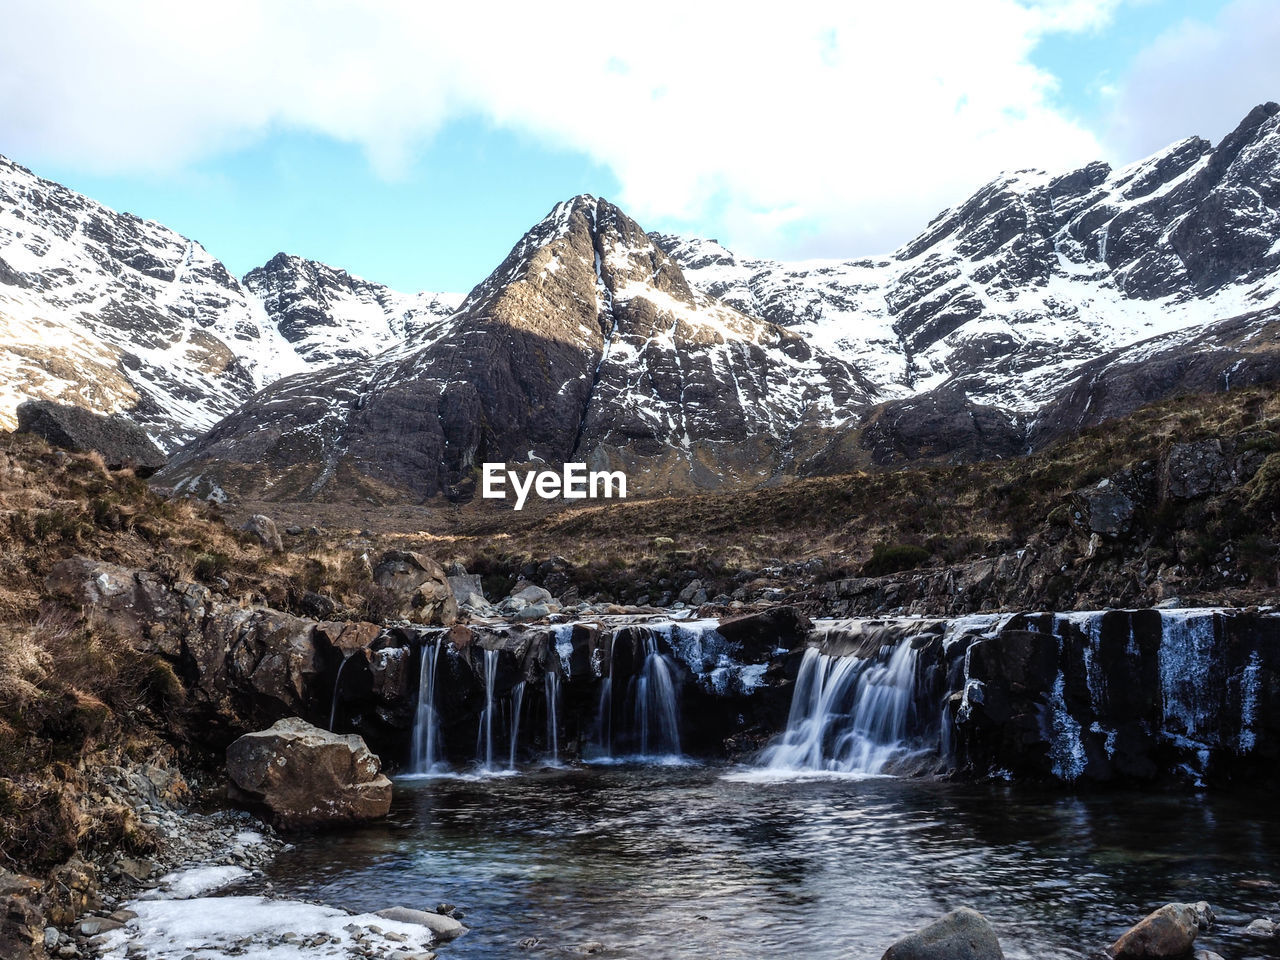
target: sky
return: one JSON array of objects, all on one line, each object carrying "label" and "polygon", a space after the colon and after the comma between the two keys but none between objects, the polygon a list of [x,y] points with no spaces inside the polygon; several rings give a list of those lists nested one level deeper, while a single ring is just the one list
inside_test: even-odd
[{"label": "sky", "polygon": [[1096,159],[1125,164],[1192,134],[1219,140],[1257,103],[1280,97],[1280,14],[1274,0],[922,0],[790,3],[750,12],[743,4],[652,1],[642,7],[579,2],[470,5],[302,0],[177,5],[159,1],[7,0],[0,42],[0,154],[113,207],[153,219],[199,241],[240,275],[282,250],[326,262],[401,290],[467,291],[497,265],[524,231],[568,195],[591,193],[615,201],[646,228],[713,236],[741,254],[781,259],[883,255],[912,237],[936,214],[1003,170],[1033,167],[1062,171]]}]

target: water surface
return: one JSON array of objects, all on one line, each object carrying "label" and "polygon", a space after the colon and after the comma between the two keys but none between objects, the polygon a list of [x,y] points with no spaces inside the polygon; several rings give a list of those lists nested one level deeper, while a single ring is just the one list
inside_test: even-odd
[{"label": "water surface", "polygon": [[442,959],[556,955],[599,940],[615,958],[805,958],[811,960],[877,959],[892,940],[955,906],[974,905],[996,925],[1008,958],[1083,958],[1168,900],[1210,900],[1220,921],[1200,942],[1232,959],[1280,956],[1268,943],[1240,936],[1237,929],[1257,916],[1276,916],[1280,859],[1280,815],[1265,798],[1250,799],[1112,792],[1080,797],[1005,785],[961,785],[921,780],[822,778],[770,780],[759,772],[711,766],[621,766],[542,770],[505,778],[401,780],[388,822],[349,833],[320,836],[282,854],[268,870],[278,895],[312,898],[360,911],[395,905],[432,908],[441,900],[459,905],[472,932],[439,950]]}]

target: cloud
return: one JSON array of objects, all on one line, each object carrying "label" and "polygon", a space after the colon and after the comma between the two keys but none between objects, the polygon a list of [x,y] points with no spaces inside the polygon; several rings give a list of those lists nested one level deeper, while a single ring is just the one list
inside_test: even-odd
[{"label": "cloud", "polygon": [[1029,61],[1034,45],[1046,32],[1087,30],[1105,24],[1118,0],[982,0],[893,3],[797,3],[761,15],[720,3],[453,5],[284,0],[273,3],[227,2],[216,5],[22,0],[9,4],[0,49],[0,150],[30,164],[50,162],[103,172],[171,171],[285,129],[317,133],[362,146],[378,174],[392,179],[407,168],[416,150],[452,119],[476,116],[582,153],[612,169],[623,187],[619,202],[639,219],[708,227],[747,250],[777,255],[800,249],[827,254],[883,251],[1001,169],[1037,166],[1064,168],[1100,155],[1095,136],[1050,105],[1056,81]]},{"label": "cloud", "polygon": [[1114,99],[1106,141],[1111,155],[1126,159],[1143,156],[1188,135],[1200,135],[1215,142],[1232,130],[1255,104],[1280,97],[1280,24],[1274,0],[1236,0],[1220,10],[1212,20],[1187,19],[1169,28],[1138,54],[1112,94]]}]

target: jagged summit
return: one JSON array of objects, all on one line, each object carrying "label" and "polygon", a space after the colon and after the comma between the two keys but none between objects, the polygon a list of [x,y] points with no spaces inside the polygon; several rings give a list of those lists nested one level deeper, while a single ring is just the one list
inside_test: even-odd
[{"label": "jagged summit", "polygon": [[171,480],[275,497],[467,493],[483,460],[556,463],[571,458],[630,469],[644,491],[765,483],[782,476],[901,462],[1016,455],[1077,427],[1179,390],[1224,388],[1280,375],[1274,356],[1280,287],[1280,106],[1263,103],[1216,145],[1192,136],[1118,170],[1098,161],[1060,175],[1028,170],[1002,174],[935,218],[917,236],[885,257],[783,263],[740,256],[717,241],[646,232],[609,200],[584,194],[560,202],[517,241],[501,264],[466,295],[403,294],[315,261],[280,253],[238,282],[202,248],[157,225],[115,213],[8,162],[0,166],[0,361],[11,385],[0,412],[27,396],[44,396],[107,411],[125,410],[171,448],[235,410],[175,460]]},{"label": "jagged summit", "polygon": [[387,350],[420,331],[434,327],[456,310],[462,298],[459,294],[425,292],[407,295],[323,263],[282,252],[244,276],[244,284],[259,300],[293,350],[313,365],[364,359]]},{"label": "jagged summit", "polygon": [[371,360],[284,382],[260,396],[176,460],[168,478],[179,485],[207,479],[225,463],[244,466],[223,471],[225,484],[241,483],[260,493],[262,469],[287,472],[315,496],[345,469],[372,481],[425,495],[469,489],[481,461],[549,462],[582,459],[648,473],[654,485],[718,485],[732,478],[761,482],[781,466],[800,433],[811,444],[864,408],[875,393],[852,366],[814,349],[794,333],[726,307],[688,284],[677,264],[632,220],[605,199],[578,197],[559,204],[516,243],[501,265],[469,294],[446,324],[413,333],[402,344]]}]

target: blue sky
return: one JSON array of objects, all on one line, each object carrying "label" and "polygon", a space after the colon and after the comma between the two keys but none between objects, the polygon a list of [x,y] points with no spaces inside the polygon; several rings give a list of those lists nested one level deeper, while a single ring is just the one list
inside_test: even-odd
[{"label": "blue sky", "polygon": [[[18,3],[8,41],[0,39],[0,152],[111,206],[154,219],[198,240],[239,275],[281,250],[325,261],[402,290],[467,290],[495,266],[524,231],[563,197],[586,191],[616,199],[646,227],[714,235],[744,253],[765,256],[855,256],[886,252],[921,228],[933,214],[1006,166],[1068,167],[1098,157],[1124,163],[1186,134],[1223,135],[1253,103],[1280,96],[1272,52],[1277,16],[1263,0],[993,0],[892,13],[835,6],[782,21],[737,22],[711,10],[662,29],[628,21],[580,30],[574,20],[513,22],[496,40],[486,19],[420,20],[409,6],[388,5],[362,23],[326,7],[242,6],[215,20],[174,22],[140,6],[123,15],[111,4],[46,3]],[[29,33],[60,38],[36,53],[16,39]],[[469,36],[487,38],[466,52]]]}]

